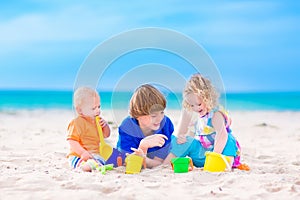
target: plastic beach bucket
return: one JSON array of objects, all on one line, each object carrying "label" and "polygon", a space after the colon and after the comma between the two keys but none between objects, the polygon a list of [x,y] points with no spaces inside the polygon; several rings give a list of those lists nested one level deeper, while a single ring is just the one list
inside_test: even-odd
[{"label": "plastic beach bucket", "polygon": [[229,162],[230,164],[230,158],[221,154],[214,152],[205,152],[206,157],[204,165],[204,171],[215,172],[223,172],[227,170],[229,171],[231,168]]},{"label": "plastic beach bucket", "polygon": [[176,158],[172,158],[171,160],[171,164],[174,171],[174,173],[185,173],[189,171],[189,169],[190,165],[192,170],[193,168],[193,166],[192,159],[188,157],[178,157]]},{"label": "plastic beach bucket", "polygon": [[126,169],[125,172],[127,174],[133,174],[140,173],[144,160],[144,158],[140,156],[133,154],[131,154],[129,155],[125,158]]}]

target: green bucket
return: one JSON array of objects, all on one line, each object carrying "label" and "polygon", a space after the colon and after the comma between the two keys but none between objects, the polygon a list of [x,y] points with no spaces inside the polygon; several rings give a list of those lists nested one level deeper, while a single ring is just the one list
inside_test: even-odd
[{"label": "green bucket", "polygon": [[185,173],[189,171],[189,169],[190,165],[192,170],[193,168],[193,164],[191,158],[187,157],[178,157],[176,158],[172,158],[171,160],[171,164],[174,171],[174,173]]}]

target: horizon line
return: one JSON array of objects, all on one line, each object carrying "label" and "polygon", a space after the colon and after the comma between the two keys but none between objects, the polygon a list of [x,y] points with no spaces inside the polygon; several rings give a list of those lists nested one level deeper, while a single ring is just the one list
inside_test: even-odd
[{"label": "horizon line", "polygon": [[[71,92],[75,90],[71,88],[1,88],[0,86],[0,90],[1,92],[10,91],[20,91],[27,92],[25,91],[31,92],[35,92],[33,91],[40,92]],[[248,90],[244,89],[246,90],[227,90],[225,94],[228,93],[233,94],[252,93],[300,93],[300,90]],[[105,89],[99,90],[99,88],[96,88],[97,91],[101,93],[102,92],[132,92],[135,90],[129,90],[131,89],[125,90],[115,90]],[[182,93],[182,91],[172,91],[172,93]]]}]

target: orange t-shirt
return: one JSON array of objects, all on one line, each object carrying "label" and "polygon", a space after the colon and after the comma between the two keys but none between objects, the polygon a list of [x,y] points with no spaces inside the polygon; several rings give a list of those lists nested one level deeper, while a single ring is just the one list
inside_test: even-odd
[{"label": "orange t-shirt", "polygon": [[[99,154],[99,143],[100,141],[99,136],[97,130],[96,122],[90,118],[86,118],[82,116],[78,116],[78,117],[72,120],[68,126],[68,131],[67,140],[73,140],[79,142],[79,143],[83,148],[91,153]],[[78,155],[70,149],[70,151],[67,156],[68,157],[73,155],[74,156],[80,157],[80,155]]]}]

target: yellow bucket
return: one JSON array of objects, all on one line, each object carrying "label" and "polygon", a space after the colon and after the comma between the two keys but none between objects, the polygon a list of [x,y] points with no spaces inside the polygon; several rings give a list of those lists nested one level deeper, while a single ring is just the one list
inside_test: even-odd
[{"label": "yellow bucket", "polygon": [[231,169],[229,162],[230,164],[230,158],[221,154],[214,152],[207,152],[209,151],[205,152],[205,156],[206,156],[204,167],[204,171],[215,172],[223,172],[227,170],[230,171]]},{"label": "yellow bucket", "polygon": [[128,155],[125,159],[126,169],[125,173],[128,174],[133,174],[140,173],[144,160],[145,159],[141,156],[135,155],[136,154],[132,154]]}]

